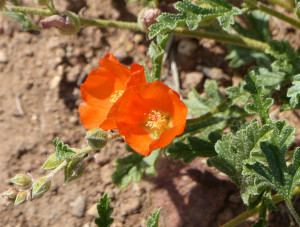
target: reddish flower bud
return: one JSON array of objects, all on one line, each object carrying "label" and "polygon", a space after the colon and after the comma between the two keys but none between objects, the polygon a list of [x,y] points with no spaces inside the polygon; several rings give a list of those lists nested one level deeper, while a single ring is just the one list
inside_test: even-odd
[{"label": "reddish flower bud", "polygon": [[138,19],[138,23],[141,29],[147,31],[150,26],[155,23],[156,23],[156,18],[160,15],[161,11],[160,9],[154,8],[144,8],[139,14]]},{"label": "reddish flower bud", "polygon": [[65,14],[63,15],[55,15],[48,17],[43,20],[40,21],[40,23],[43,29],[47,29],[53,27],[57,28],[61,34],[66,35],[71,35],[75,34],[79,31],[80,27],[80,23],[79,19],[76,14],[75,14],[71,12],[67,11],[63,13]]}]

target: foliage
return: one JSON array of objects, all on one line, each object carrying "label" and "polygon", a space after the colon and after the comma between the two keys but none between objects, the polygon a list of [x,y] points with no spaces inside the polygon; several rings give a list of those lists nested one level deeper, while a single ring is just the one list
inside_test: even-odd
[{"label": "foliage", "polygon": [[152,215],[148,217],[147,222],[147,227],[158,227],[159,216],[161,208],[157,209],[155,212],[154,211]]},{"label": "foliage", "polygon": [[113,223],[114,219],[110,217],[114,209],[110,205],[111,200],[107,192],[100,198],[98,205],[97,203],[97,208],[99,216],[98,218],[95,218],[95,224],[99,227],[108,227]]},{"label": "foliage", "polygon": [[138,182],[140,181],[142,177],[144,172],[148,175],[154,175],[156,172],[155,164],[156,166],[156,161],[159,155],[159,150],[156,150],[152,152],[150,156],[146,157],[143,156],[137,153],[133,153],[123,158],[115,160],[116,171],[112,174],[112,180],[116,185],[122,189],[122,188],[126,188],[131,181]]},{"label": "foliage", "polygon": [[53,144],[56,150],[55,155],[56,160],[59,161],[63,160],[72,156],[76,153],[73,149],[71,149],[68,145],[61,141],[60,142],[58,137],[53,140]]},{"label": "foliage", "polygon": [[159,22],[149,27],[150,30],[149,37],[153,38],[158,35],[173,30],[179,26],[187,25],[190,30],[196,30],[201,22],[209,20],[217,19],[220,25],[224,30],[228,30],[229,26],[234,23],[234,15],[240,15],[241,13],[240,9],[232,5],[225,0],[214,0],[210,1],[204,0],[197,1],[199,5],[194,4],[187,0],[182,0],[184,1],[179,1],[174,5],[175,9],[179,11],[179,14],[162,13],[156,20]]}]

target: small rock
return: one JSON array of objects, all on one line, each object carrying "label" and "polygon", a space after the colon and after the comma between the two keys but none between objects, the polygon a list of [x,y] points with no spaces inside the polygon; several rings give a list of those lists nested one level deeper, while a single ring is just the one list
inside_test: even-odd
[{"label": "small rock", "polygon": [[132,197],[129,202],[122,203],[121,210],[121,215],[124,216],[128,216],[128,215],[136,213],[141,207],[141,202],[138,198],[134,198]]},{"label": "small rock", "polygon": [[99,216],[97,208],[97,203],[94,204],[87,210],[86,215],[94,217],[98,217]]},{"label": "small rock", "polygon": [[69,205],[73,208],[72,211],[72,215],[78,217],[83,217],[85,212],[86,202],[86,201],[85,197],[81,196],[79,196]]},{"label": "small rock", "polygon": [[221,80],[230,80],[230,77],[223,72],[222,69],[214,67],[210,69],[207,73],[207,74],[211,79],[218,80],[218,81]]},{"label": "small rock", "polygon": [[193,40],[189,39],[183,39],[185,40],[181,40],[178,45],[177,50],[179,54],[183,54],[184,55],[189,56],[193,55],[196,50],[198,46],[197,42]]},{"label": "small rock", "polygon": [[191,72],[186,74],[185,79],[182,84],[182,87],[185,88],[190,88],[195,87],[199,84],[200,84],[204,77],[204,73],[200,72]]},{"label": "small rock", "polygon": [[7,63],[8,61],[7,55],[6,55],[4,51],[0,51],[0,63]]},{"label": "small rock", "polygon": [[141,41],[143,41],[145,36],[141,34],[137,34],[133,37],[135,38],[133,39],[136,44],[139,44],[143,42]]},{"label": "small rock", "polygon": [[55,89],[60,83],[62,79],[62,77],[58,75],[56,76],[54,76],[51,80],[49,84],[50,89]]}]

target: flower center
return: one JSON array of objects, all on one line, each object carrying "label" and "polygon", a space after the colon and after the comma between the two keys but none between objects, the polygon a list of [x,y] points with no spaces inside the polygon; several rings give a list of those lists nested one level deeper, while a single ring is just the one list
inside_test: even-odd
[{"label": "flower center", "polygon": [[111,103],[115,103],[122,95],[124,92],[124,90],[115,90],[117,91],[113,91],[115,92],[111,95],[110,100]]},{"label": "flower center", "polygon": [[158,111],[152,110],[150,114],[144,114],[148,116],[148,121],[146,122],[146,126],[156,131],[160,132],[166,129],[167,129],[168,125],[168,121],[167,116],[163,115]]}]

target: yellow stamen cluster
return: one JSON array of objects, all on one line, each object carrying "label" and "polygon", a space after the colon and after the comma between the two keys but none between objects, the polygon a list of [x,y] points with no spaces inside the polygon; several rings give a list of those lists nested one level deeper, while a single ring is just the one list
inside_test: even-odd
[{"label": "yellow stamen cluster", "polygon": [[124,92],[124,90],[117,90],[111,95],[110,100],[111,103],[115,103],[122,95]]},{"label": "yellow stamen cluster", "polygon": [[147,121],[146,126],[150,127],[152,129],[159,131],[165,130],[166,129],[168,124],[168,119],[167,121],[166,116],[164,116],[159,112],[154,110],[153,109],[149,115],[148,113],[148,117],[149,121]]}]

